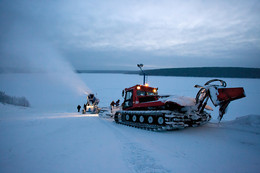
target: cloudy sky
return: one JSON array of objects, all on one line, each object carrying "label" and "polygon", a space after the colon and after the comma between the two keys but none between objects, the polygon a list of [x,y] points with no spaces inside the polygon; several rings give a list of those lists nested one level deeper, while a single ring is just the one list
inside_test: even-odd
[{"label": "cloudy sky", "polygon": [[57,57],[66,59],[77,69],[91,70],[96,69],[137,70],[136,63],[142,63],[148,68],[192,67],[213,66],[260,67],[260,0],[254,0],[175,0],[70,0],[0,0],[0,57],[1,63],[0,68],[12,69],[17,68],[25,68],[30,65],[34,67],[37,63],[47,64]]}]

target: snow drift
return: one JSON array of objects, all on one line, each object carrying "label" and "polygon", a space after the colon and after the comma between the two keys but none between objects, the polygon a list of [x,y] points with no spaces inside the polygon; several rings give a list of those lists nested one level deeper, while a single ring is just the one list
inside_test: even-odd
[{"label": "snow drift", "polygon": [[260,128],[260,115],[247,115],[245,116],[239,117],[234,120],[227,122],[225,122],[229,125],[238,126],[247,126],[256,127]]}]

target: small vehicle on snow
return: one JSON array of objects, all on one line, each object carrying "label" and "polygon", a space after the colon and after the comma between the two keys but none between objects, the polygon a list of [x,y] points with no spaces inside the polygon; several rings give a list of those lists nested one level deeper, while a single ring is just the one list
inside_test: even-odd
[{"label": "small vehicle on snow", "polygon": [[82,113],[84,114],[87,113],[98,113],[99,111],[98,105],[99,103],[99,99],[94,96],[96,95],[92,94],[89,94],[87,97],[87,102],[84,106],[86,107],[84,108]]}]

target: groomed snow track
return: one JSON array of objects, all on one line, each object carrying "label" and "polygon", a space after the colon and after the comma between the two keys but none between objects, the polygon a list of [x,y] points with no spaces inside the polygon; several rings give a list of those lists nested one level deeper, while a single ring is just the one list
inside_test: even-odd
[{"label": "groomed snow track", "polygon": [[114,119],[116,123],[134,127],[149,130],[156,131],[160,131],[175,130],[182,129],[186,127],[196,127],[207,123],[211,118],[210,114],[206,112],[204,112],[200,114],[198,112],[194,111],[191,113],[181,113],[172,111],[164,110],[158,110],[156,111],[119,111],[115,113]]}]

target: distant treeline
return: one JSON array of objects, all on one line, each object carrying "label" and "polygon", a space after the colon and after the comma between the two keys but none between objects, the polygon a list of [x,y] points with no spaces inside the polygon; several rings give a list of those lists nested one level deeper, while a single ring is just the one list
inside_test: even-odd
[{"label": "distant treeline", "polygon": [[[173,76],[192,77],[215,77],[236,78],[260,78],[260,68],[252,68],[232,67],[197,67],[195,68],[168,68],[162,69],[144,70],[144,71],[147,75],[154,76]],[[81,73],[113,73],[134,74],[141,74],[141,72],[139,71],[134,71],[114,70],[79,70],[76,72]]]},{"label": "distant treeline", "polygon": [[28,100],[24,97],[16,97],[10,96],[5,94],[5,92],[0,91],[0,102],[4,104],[10,104],[14,105],[19,106],[29,107],[30,105]]},{"label": "distant treeline", "polygon": [[217,77],[236,78],[260,78],[260,68],[248,68],[230,67],[203,67],[199,68],[173,68],[161,69],[149,70],[145,70],[146,75],[166,76],[179,76],[198,77]]}]

